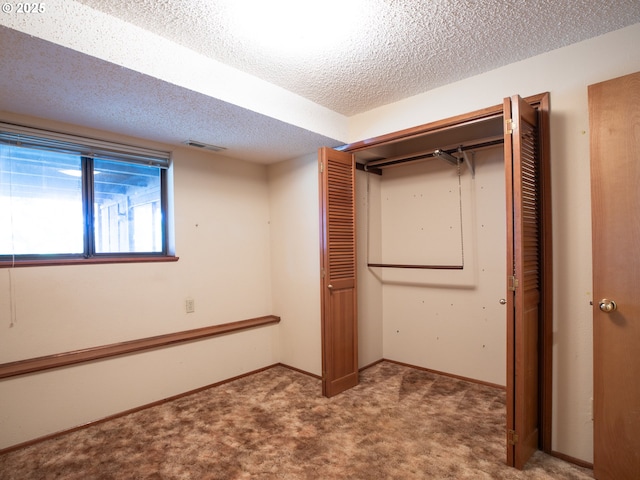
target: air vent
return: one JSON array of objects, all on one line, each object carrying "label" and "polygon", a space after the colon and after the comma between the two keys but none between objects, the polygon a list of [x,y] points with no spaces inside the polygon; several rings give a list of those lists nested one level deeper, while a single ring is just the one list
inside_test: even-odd
[{"label": "air vent", "polygon": [[185,145],[197,148],[204,149],[216,152],[223,151],[227,149],[225,147],[217,146],[212,144],[208,144],[203,142],[191,140],[187,140],[181,143],[185,144]]}]

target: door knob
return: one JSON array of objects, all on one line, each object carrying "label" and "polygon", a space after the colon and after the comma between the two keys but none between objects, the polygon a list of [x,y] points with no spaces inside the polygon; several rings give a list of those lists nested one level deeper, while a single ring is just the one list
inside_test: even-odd
[{"label": "door knob", "polygon": [[606,299],[606,298],[599,301],[599,309],[604,312],[606,313],[610,313],[616,310],[617,309],[617,305],[615,301],[614,300]]},{"label": "door knob", "polygon": [[330,284],[326,287],[329,289],[333,289],[333,285],[331,284]]},{"label": "door knob", "polygon": [[503,298],[499,300],[499,302],[501,305],[505,305],[507,302],[507,300]]}]

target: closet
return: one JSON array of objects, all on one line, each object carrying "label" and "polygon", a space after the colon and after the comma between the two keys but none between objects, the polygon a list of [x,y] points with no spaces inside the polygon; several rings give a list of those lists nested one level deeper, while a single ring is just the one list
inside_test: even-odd
[{"label": "closet", "polygon": [[[482,232],[482,213],[475,210],[474,199],[481,195],[491,197],[491,210],[496,209],[495,184],[481,193],[478,186],[487,168],[501,170],[501,226],[498,246],[504,256],[499,281],[484,282],[498,285],[499,299],[490,292],[488,302],[501,303],[504,337],[490,340],[503,343],[501,352],[506,354],[506,381],[507,399],[507,463],[521,469],[535,449],[550,450],[551,430],[551,238],[549,156],[549,94],[542,94],[524,99],[517,96],[506,98],[500,105],[348,145],[335,150],[324,148],[319,151],[323,394],[331,396],[358,383],[358,295],[366,297],[367,293],[358,289],[358,274],[375,275],[385,291],[437,290],[436,299],[423,306],[419,300],[405,295],[404,312],[384,312],[386,324],[393,324],[393,330],[383,330],[386,356],[394,342],[423,342],[410,329],[404,338],[402,324],[391,321],[423,308],[431,320],[440,315],[438,325],[447,330],[448,340],[428,347],[448,349],[456,327],[456,302],[448,302],[447,291],[457,291],[458,298],[468,292],[483,296],[482,271],[478,240],[492,236]],[[359,208],[357,214],[381,218],[385,225],[376,225],[374,234],[370,229],[376,220],[368,219],[366,231],[356,230],[356,197],[367,196],[367,209]],[[356,188],[356,168],[360,187],[375,191],[375,197]],[[474,327],[482,330],[482,317]],[[428,188],[429,178],[434,178],[432,189]],[[426,368],[446,371],[423,363]],[[434,343],[438,335],[429,336]]]}]

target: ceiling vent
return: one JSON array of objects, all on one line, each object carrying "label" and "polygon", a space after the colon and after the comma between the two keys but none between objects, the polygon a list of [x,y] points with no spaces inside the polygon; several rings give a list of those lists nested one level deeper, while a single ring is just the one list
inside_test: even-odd
[{"label": "ceiling vent", "polygon": [[201,149],[204,149],[216,152],[223,151],[227,149],[225,147],[217,146],[212,144],[208,144],[203,142],[191,140],[187,140],[181,143],[185,144],[185,145]]}]

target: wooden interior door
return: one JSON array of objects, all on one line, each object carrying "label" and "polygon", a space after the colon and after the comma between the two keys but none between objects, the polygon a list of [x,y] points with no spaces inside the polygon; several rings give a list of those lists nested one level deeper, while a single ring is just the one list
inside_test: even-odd
[{"label": "wooden interior door", "polygon": [[594,414],[594,475],[599,480],[629,480],[640,478],[640,253],[640,89],[640,72],[588,86],[590,133],[592,210],[593,270]]},{"label": "wooden interior door", "polygon": [[505,137],[505,161],[507,204],[507,356],[507,464],[522,469],[532,454],[537,450],[539,441],[539,330],[541,326],[541,253],[542,239],[541,218],[542,204],[540,188],[541,160],[539,140],[538,117],[536,110],[518,96],[504,99]]},{"label": "wooden interior door", "polygon": [[326,147],[319,150],[319,162],[321,274],[322,386],[323,395],[331,397],[358,384],[358,349],[356,283],[355,161],[353,154],[341,152]]}]

